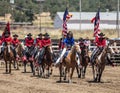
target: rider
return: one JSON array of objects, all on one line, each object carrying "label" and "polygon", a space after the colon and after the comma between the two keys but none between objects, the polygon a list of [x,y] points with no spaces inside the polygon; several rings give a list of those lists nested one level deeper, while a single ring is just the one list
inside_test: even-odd
[{"label": "rider", "polygon": [[42,36],[43,36],[41,32],[39,35],[38,33],[38,37],[36,39],[36,44],[35,45],[41,48],[42,48],[43,44],[42,46],[43,42],[43,40]]},{"label": "rider", "polygon": [[[18,35],[17,34],[13,35],[13,37],[12,43],[14,50],[15,50],[16,46],[17,47],[20,42],[18,39]],[[15,58],[18,58],[18,56],[16,52],[16,51],[13,51],[14,53]]]},{"label": "rider", "polygon": [[[3,46],[1,50],[1,54],[3,54],[4,49],[4,45],[5,47],[7,43],[8,42],[12,43],[12,38],[9,31],[6,29],[5,30],[2,35],[2,44]],[[13,47],[12,50],[14,51]]]},{"label": "rider", "polygon": [[51,41],[50,37],[48,33],[46,33],[43,35],[44,37],[41,43],[41,48],[42,46],[39,58],[39,65],[41,63],[43,58],[45,54],[45,50],[47,46],[51,45]]},{"label": "rider", "polygon": [[35,46],[34,57],[34,59],[37,53],[37,50],[40,49],[41,50],[43,46],[43,40],[42,36],[43,36],[41,32],[40,34],[38,34],[37,38],[35,40]]},{"label": "rider", "polygon": [[25,40],[25,44],[26,48],[24,53],[24,57],[28,51],[31,50],[32,52],[32,50],[34,46],[33,47],[34,43],[34,38],[33,40],[32,35],[33,34],[29,33],[26,38]]},{"label": "rider", "polygon": [[60,38],[59,44],[58,44],[60,52],[64,49],[65,45],[64,40],[66,38],[66,34],[65,36],[64,34],[62,38]]},{"label": "rider", "polygon": [[90,44],[90,41],[88,37],[86,37],[85,41],[84,39],[84,44],[85,44],[89,52],[90,46],[89,48]]},{"label": "rider", "polygon": [[102,32],[98,34],[95,38],[95,43],[97,47],[97,48],[93,50],[93,52],[91,56],[91,61],[93,64],[97,56],[101,53],[103,49],[106,45],[106,40],[104,36],[106,35],[102,33]]},{"label": "rider", "polygon": [[79,45],[81,50],[86,47],[85,42],[86,41],[82,38],[80,38],[79,41]]},{"label": "rider", "polygon": [[64,40],[65,47],[64,48],[60,56],[57,60],[55,65],[57,65],[63,57],[63,56],[67,56],[68,53],[71,48],[74,44],[74,39],[73,34],[70,30],[67,34],[67,36]]}]

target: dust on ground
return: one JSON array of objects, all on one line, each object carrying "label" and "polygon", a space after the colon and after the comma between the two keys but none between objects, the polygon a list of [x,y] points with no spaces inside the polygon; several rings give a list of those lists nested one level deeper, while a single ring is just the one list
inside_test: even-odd
[{"label": "dust on ground", "polygon": [[120,93],[120,68],[119,66],[117,67],[106,66],[105,70],[103,74],[102,81],[101,83],[93,83],[92,80],[92,70],[90,66],[87,69],[86,77],[85,79],[81,79],[77,78],[76,70],[74,73],[73,79],[73,83],[70,84],[68,83],[63,82],[61,83],[56,82],[59,81],[59,73],[58,68],[54,68],[54,71],[52,76],[48,79],[41,78],[37,77],[33,77],[32,75],[33,74],[28,72],[30,71],[29,67],[27,67],[28,73],[22,73],[23,71],[23,67],[20,67],[20,71],[12,69],[12,74],[4,74],[5,70],[5,68],[4,67],[0,67],[0,93]]}]

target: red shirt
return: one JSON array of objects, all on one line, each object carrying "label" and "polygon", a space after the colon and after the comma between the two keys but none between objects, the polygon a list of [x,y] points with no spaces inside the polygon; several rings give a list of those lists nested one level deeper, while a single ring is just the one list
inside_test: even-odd
[{"label": "red shirt", "polygon": [[51,39],[43,39],[43,46],[47,46],[51,44]]},{"label": "red shirt", "polygon": [[36,46],[40,46],[41,49],[43,46],[43,39],[37,38],[36,39]]},{"label": "red shirt", "polygon": [[12,40],[12,37],[10,36],[8,37],[4,37],[2,41],[3,42],[10,42],[11,44]]},{"label": "red shirt", "polygon": [[13,39],[12,42],[13,46],[15,46],[19,44],[21,42],[17,39]]},{"label": "red shirt", "polygon": [[2,45],[2,39],[0,39],[0,45]]},{"label": "red shirt", "polygon": [[31,39],[27,38],[25,40],[25,44],[27,47],[31,47],[34,43],[34,39],[32,37]]},{"label": "red shirt", "polygon": [[96,36],[95,40],[96,46],[97,46],[101,47],[99,46],[104,47],[106,46],[106,40],[104,39],[100,40],[101,38],[97,36]]}]

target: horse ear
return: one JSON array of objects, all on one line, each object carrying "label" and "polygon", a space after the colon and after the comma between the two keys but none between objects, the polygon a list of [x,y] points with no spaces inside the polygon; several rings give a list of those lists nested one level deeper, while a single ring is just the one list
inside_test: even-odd
[{"label": "horse ear", "polygon": [[79,45],[79,43],[77,42],[75,42],[75,45]]}]

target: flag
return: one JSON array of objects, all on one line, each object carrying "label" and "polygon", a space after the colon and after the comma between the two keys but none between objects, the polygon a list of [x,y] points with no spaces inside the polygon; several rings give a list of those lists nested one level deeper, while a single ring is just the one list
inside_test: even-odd
[{"label": "flag", "polygon": [[94,36],[98,35],[98,34],[100,31],[99,27],[100,21],[100,7],[97,12],[95,17],[93,19],[92,17],[91,23],[95,22],[94,23]]},{"label": "flag", "polygon": [[63,35],[67,35],[67,30],[68,30],[67,26],[67,22],[72,16],[72,14],[69,14],[67,7],[66,9],[63,16],[63,28],[62,33]]},{"label": "flag", "polygon": [[2,37],[4,37],[5,33],[9,33],[10,35],[10,26],[9,21],[6,25],[6,26],[3,33],[2,32]]}]

